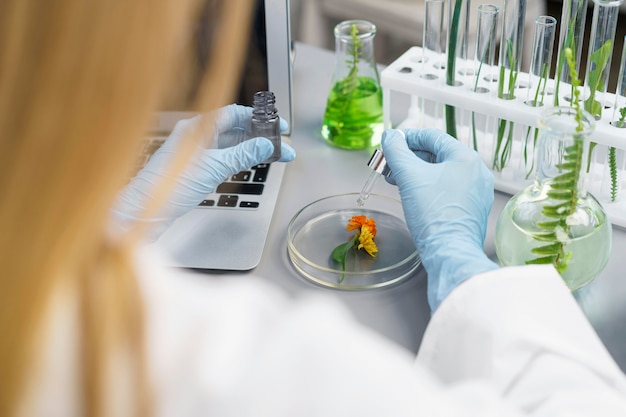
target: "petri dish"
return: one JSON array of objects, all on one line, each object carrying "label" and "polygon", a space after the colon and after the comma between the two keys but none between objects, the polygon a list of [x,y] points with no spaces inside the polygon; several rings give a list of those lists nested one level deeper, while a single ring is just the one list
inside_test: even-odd
[{"label": "petri dish", "polygon": [[[398,283],[410,277],[419,266],[421,261],[405,222],[400,200],[383,195],[371,194],[362,207],[357,207],[358,192],[331,196],[312,202],[297,212],[288,225],[288,256],[296,271],[305,278],[324,287],[347,290],[364,290],[384,287]],[[332,259],[331,253],[335,247],[350,240],[356,232],[345,229],[349,219],[356,215],[364,215],[376,221],[377,234],[375,240],[379,251],[374,259],[362,250],[350,250],[344,271],[339,263]]]}]

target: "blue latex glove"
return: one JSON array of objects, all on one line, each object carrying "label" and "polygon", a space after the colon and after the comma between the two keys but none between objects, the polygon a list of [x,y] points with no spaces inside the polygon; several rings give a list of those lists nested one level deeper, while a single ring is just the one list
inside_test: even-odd
[{"label": "blue latex glove", "polygon": [[[190,119],[179,121],[166,141],[152,156],[148,162],[121,192],[112,211],[114,226],[123,231],[139,220],[152,222],[149,239],[154,240],[176,219],[195,207],[229,177],[239,172],[261,163],[269,158],[273,152],[273,145],[269,139],[260,137],[248,139],[251,135],[250,120],[253,108],[236,105],[229,105],[220,110],[210,131],[202,133],[205,143],[215,143],[219,146],[213,150],[199,146],[192,159],[177,180],[177,184],[159,215],[155,218],[145,220],[141,217],[151,198],[150,194],[168,173],[170,160],[176,152],[185,132],[199,125],[202,115]],[[295,159],[295,151],[288,145],[282,142],[280,162],[287,162]],[[281,129],[286,130],[287,124],[281,119]]]},{"label": "blue latex glove", "polygon": [[392,173],[391,180],[398,186],[407,223],[428,275],[428,299],[432,312],[436,309],[445,297],[461,282],[479,273],[498,268],[484,253],[483,248],[489,212],[494,199],[493,177],[480,158],[478,154],[449,135],[437,129],[409,129],[403,132],[398,130],[386,130],[382,139],[382,149]]}]

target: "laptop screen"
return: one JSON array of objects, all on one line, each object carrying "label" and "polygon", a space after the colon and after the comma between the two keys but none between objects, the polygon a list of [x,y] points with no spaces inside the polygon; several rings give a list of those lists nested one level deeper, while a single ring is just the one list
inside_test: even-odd
[{"label": "laptop screen", "polygon": [[[250,24],[246,55],[243,63],[239,86],[235,102],[239,104],[251,106],[254,93],[258,91],[269,90],[274,92],[279,113],[291,125],[292,120],[291,85],[291,49],[288,0],[256,0]],[[164,112],[193,112],[192,104],[201,78],[210,62],[210,49],[214,38],[218,35],[215,31],[220,15],[220,7],[228,7],[228,1],[204,0],[203,7],[196,24],[190,30],[187,55],[188,61],[181,64],[177,70],[176,82],[168,92],[162,107]]]}]

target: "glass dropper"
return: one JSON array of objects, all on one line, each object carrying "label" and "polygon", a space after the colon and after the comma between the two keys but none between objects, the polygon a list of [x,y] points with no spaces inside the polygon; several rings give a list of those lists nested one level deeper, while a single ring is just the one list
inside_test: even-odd
[{"label": "glass dropper", "polygon": [[379,177],[382,176],[388,177],[391,173],[391,171],[387,164],[385,157],[381,149],[377,148],[374,152],[368,163],[368,165],[372,170],[362,189],[358,198],[357,199],[357,205],[359,208],[364,206],[365,202],[369,197],[374,186]]}]

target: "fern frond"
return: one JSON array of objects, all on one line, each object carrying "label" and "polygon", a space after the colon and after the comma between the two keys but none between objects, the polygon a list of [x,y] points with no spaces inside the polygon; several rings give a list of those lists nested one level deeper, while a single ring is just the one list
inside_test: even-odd
[{"label": "fern frond", "polygon": [[567,270],[569,261],[571,257],[571,252],[565,252],[565,242],[558,236],[562,234],[569,235],[569,226],[566,219],[576,211],[578,196],[577,185],[580,179],[580,172],[582,167],[583,149],[583,137],[577,133],[583,132],[583,117],[580,105],[578,87],[580,83],[572,56],[572,51],[568,48],[565,53],[572,77],[572,84],[574,88],[574,96],[571,104],[575,107],[576,133],[573,138],[575,143],[564,148],[561,162],[555,166],[563,172],[551,180],[546,196],[558,202],[554,205],[542,207],[542,212],[544,216],[554,220],[540,222],[536,225],[543,232],[534,234],[533,239],[546,244],[533,248],[531,252],[539,257],[526,261],[527,264],[553,264],[560,274]]},{"label": "fern frond", "polygon": [[610,193],[612,202],[615,202],[617,198],[618,182],[617,177],[617,173],[616,148],[610,146],[609,151],[609,168],[611,180],[611,184]]}]

